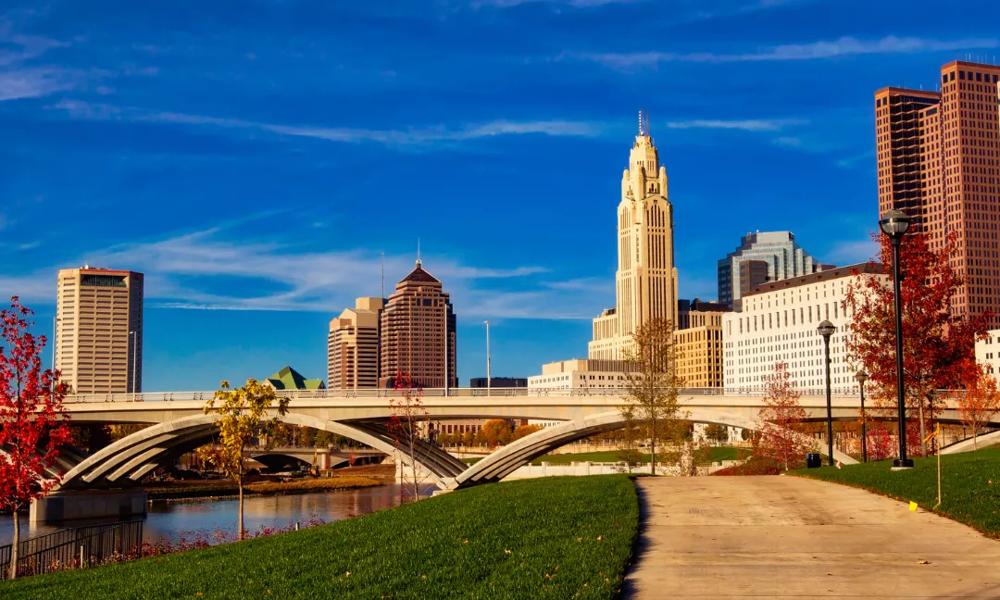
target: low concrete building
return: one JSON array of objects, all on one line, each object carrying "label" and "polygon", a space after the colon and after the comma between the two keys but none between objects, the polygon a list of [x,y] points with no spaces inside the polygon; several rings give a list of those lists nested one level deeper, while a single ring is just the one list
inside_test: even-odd
[{"label": "low concrete building", "polygon": [[596,359],[572,359],[543,364],[542,373],[528,378],[528,390],[578,390],[620,388],[626,387],[627,380],[623,361]]}]

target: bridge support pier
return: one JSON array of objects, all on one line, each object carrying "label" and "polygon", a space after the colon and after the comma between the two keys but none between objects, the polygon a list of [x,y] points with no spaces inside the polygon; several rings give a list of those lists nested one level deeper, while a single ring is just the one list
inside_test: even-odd
[{"label": "bridge support pier", "polygon": [[145,490],[108,490],[62,491],[53,492],[31,502],[29,517],[31,523],[49,523],[83,519],[122,519],[146,514],[147,496]]}]

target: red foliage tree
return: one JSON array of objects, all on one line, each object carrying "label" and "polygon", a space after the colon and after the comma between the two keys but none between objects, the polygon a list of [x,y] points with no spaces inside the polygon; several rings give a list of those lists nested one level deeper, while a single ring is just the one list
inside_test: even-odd
[{"label": "red foliage tree", "polygon": [[995,378],[984,372],[981,368],[977,368],[975,375],[966,385],[965,393],[958,398],[959,413],[964,424],[972,430],[974,450],[978,449],[977,435],[979,431],[1000,409],[1000,392]]},{"label": "red foliage tree", "polygon": [[[936,251],[928,248],[924,235],[917,233],[906,236],[900,248],[902,314],[904,343],[904,385],[908,419],[916,412],[918,430],[911,431],[911,425],[907,426],[907,445],[922,445],[923,435],[941,408],[934,390],[964,388],[975,368],[974,351],[975,338],[985,332],[989,315],[985,313],[966,317],[954,315],[951,301],[962,282],[948,260],[955,243],[953,234],[947,238],[943,249]],[[876,409],[881,407],[890,415],[896,408],[895,317],[892,285],[876,277],[862,277],[850,283],[845,301],[845,311],[852,316],[847,348],[853,360],[863,365],[869,374]],[[881,259],[889,273],[892,268],[892,246],[887,236],[881,236]]]},{"label": "red foliage tree", "polygon": [[47,471],[55,462],[62,446],[69,442],[70,430],[62,402],[66,392],[65,384],[58,382],[58,372],[41,369],[40,353],[46,342],[45,336],[36,337],[29,332],[31,310],[22,306],[16,296],[11,299],[10,307],[0,311],[0,508],[12,511],[13,527],[10,578],[16,578],[20,537],[18,512],[27,508],[32,500],[44,494],[58,483],[58,479],[50,476]]},{"label": "red foliage tree", "polygon": [[760,424],[756,441],[755,454],[773,459],[788,470],[791,463],[799,460],[810,447],[809,441],[800,431],[807,414],[799,403],[799,393],[794,389],[786,363],[780,362],[775,364],[773,374],[765,378],[765,393],[759,415]]}]

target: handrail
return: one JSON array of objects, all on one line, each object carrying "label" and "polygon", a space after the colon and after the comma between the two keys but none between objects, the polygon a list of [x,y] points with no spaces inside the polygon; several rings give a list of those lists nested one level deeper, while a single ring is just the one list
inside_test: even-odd
[{"label": "handrail", "polygon": [[[603,387],[566,389],[558,388],[427,388],[418,391],[422,397],[474,398],[499,398],[594,397],[622,397],[628,393],[624,388]],[[66,397],[66,403],[111,403],[191,401],[205,402],[214,395],[214,391],[171,391],[161,392],[90,394],[73,394]],[[392,389],[369,388],[363,389],[283,390],[276,391],[278,396],[296,400],[320,400],[331,399],[344,400],[401,397],[404,391]],[[677,393],[682,396],[700,396],[761,397],[765,394],[762,390],[739,388],[678,388]],[[849,387],[839,387],[832,390],[833,395],[840,397],[856,397],[857,389]],[[800,395],[806,397],[823,396],[826,391],[821,389],[799,390]],[[951,397],[960,394],[962,390],[942,390],[935,393],[938,398]]]},{"label": "handrail", "polygon": [[[18,570],[19,575],[34,575],[62,568],[86,566],[90,564],[99,564],[112,555],[122,555],[136,552],[142,544],[144,520],[136,519],[117,523],[64,529],[52,533],[19,541]],[[8,575],[11,558],[12,543],[0,547],[0,580]]]}]

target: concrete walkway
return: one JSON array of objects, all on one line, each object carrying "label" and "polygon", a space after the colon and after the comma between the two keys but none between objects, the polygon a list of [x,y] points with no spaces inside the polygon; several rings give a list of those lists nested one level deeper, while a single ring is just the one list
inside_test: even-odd
[{"label": "concrete walkway", "polygon": [[923,511],[910,513],[906,504],[849,487],[790,476],[755,477],[644,478],[636,480],[643,505],[643,523],[637,559],[625,582],[625,597],[649,599],[702,598],[1000,598],[1000,542],[985,537],[971,528]]}]

